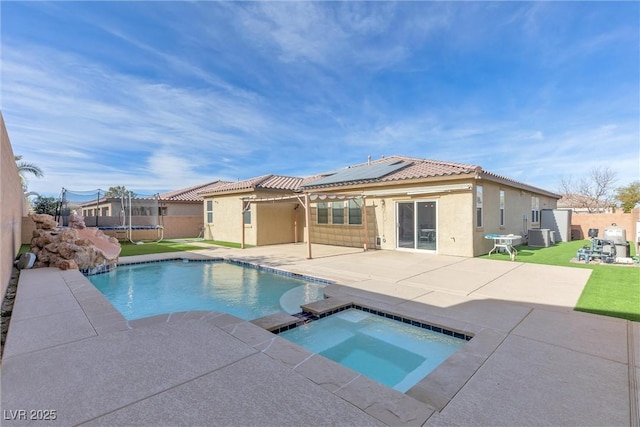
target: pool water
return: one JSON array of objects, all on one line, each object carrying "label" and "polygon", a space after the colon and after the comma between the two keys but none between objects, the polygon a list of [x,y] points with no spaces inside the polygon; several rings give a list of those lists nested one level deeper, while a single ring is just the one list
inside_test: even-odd
[{"label": "pool water", "polygon": [[323,284],[277,274],[255,268],[245,267],[225,262],[199,262],[172,261],[164,262],[120,266],[111,272],[87,277],[122,314],[126,319],[131,320],[160,314],[194,310],[205,310],[225,312],[247,320],[251,320],[271,314],[284,311],[290,314],[300,312],[300,305],[323,299]]},{"label": "pool water", "polygon": [[406,392],[468,341],[417,327],[352,308],[278,334],[314,353],[319,354],[399,391]]}]

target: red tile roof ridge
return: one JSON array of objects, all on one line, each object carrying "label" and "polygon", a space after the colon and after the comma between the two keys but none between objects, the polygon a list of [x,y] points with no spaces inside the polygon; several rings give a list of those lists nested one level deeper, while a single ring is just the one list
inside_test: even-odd
[{"label": "red tile roof ridge", "polygon": [[211,182],[202,184],[194,185],[180,189],[174,190],[160,194],[159,197],[160,200],[191,201],[202,201],[203,199],[199,194],[200,191],[204,190],[209,187],[213,187],[225,184],[228,181],[217,180]]},{"label": "red tile roof ridge", "polygon": [[267,174],[240,181],[232,182],[214,188],[206,194],[228,191],[251,189],[261,189],[259,188],[274,190],[298,190],[304,178],[272,174]]}]

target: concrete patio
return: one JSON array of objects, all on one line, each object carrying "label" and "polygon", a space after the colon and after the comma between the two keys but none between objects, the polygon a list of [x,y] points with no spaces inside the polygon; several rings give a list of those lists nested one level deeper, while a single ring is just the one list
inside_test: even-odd
[{"label": "concrete patio", "polygon": [[255,325],[224,313],[208,312],[175,313],[127,322],[79,272],[52,269],[22,270],[2,365],[2,424],[77,425],[235,425],[239,426],[328,425],[594,425],[638,425],[640,366],[640,323],[572,311],[591,270],[392,251],[375,251],[314,245],[314,259],[307,260],[305,245],[280,245],[239,250],[222,248],[121,259],[121,263],[163,258],[230,258],[335,281],[326,288],[326,295],[471,334],[475,337],[404,395],[299,347]]}]

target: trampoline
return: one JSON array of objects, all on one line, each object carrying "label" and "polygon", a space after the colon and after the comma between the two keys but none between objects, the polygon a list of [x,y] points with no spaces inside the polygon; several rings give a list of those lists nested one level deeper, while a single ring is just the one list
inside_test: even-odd
[{"label": "trampoline", "polygon": [[158,194],[142,195],[126,190],[122,187],[115,187],[122,190],[118,192],[101,190],[80,191],[63,188],[59,200],[56,219],[64,225],[68,225],[68,218],[73,210],[83,216],[86,226],[98,228],[106,234],[123,241],[127,240],[135,244],[150,242],[159,242],[163,240],[164,230]]}]

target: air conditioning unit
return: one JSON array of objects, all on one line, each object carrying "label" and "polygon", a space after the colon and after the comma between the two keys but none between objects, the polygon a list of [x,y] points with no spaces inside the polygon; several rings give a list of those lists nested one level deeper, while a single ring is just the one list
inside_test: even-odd
[{"label": "air conditioning unit", "polygon": [[551,237],[551,233],[549,229],[530,229],[528,233],[528,246],[535,247],[549,247],[552,243]]}]

